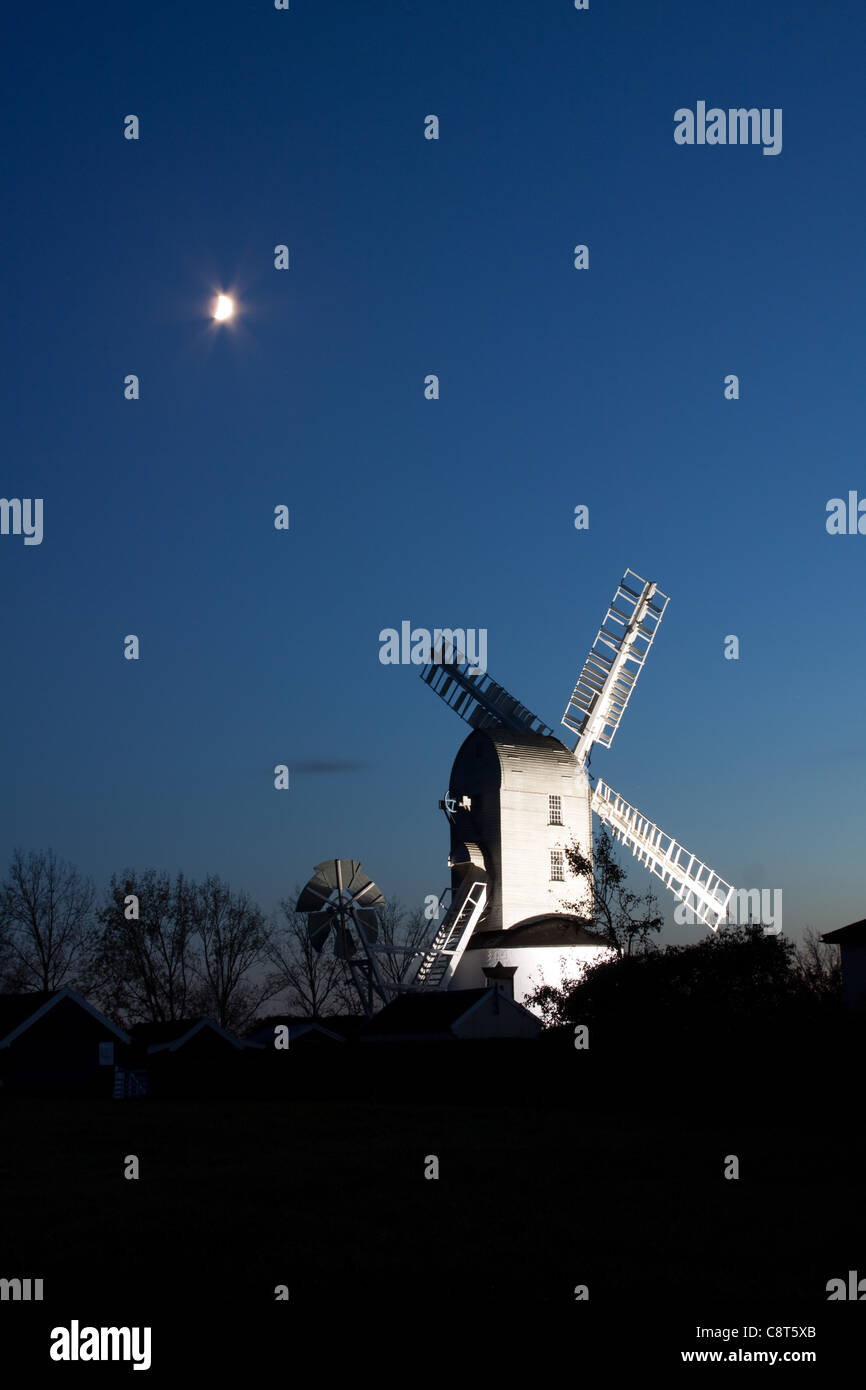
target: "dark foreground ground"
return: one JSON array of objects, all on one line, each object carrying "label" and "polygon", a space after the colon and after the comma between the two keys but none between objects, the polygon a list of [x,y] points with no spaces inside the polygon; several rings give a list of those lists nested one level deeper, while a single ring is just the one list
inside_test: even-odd
[{"label": "dark foreground ground", "polygon": [[[152,1324],[175,1368],[247,1357],[252,1335],[260,1356],[319,1325],[371,1319],[370,1331],[426,1329],[437,1343],[465,1322],[521,1343],[553,1335],[601,1341],[620,1358],[641,1354],[645,1366],[698,1345],[693,1327],[816,1325],[818,1338],[778,1341],[779,1350],[817,1349],[823,1364],[866,1324],[866,1302],[827,1303],[826,1282],[856,1269],[866,1277],[863,1100],[851,1077],[796,1074],[761,1063],[748,1079],[741,1060],[728,1074],[718,1057],[709,1073],[698,1063],[677,1077],[630,1073],[617,1097],[615,1070],[593,1089],[587,1062],[585,1095],[545,1072],[533,1094],[534,1059],[516,1066],[517,1085],[504,1084],[495,1049],[466,1069],[460,1044],[411,1064],[392,1100],[384,1083],[356,1099],[340,1093],[332,1060],[311,1083],[270,1099],[155,1099],[137,1102],[6,1099],[1,1107],[0,1277],[43,1277],[46,1295],[42,1306],[0,1303],[6,1355],[37,1355],[56,1375],[77,1369],[50,1365],[45,1348],[55,1323]],[[461,1063],[458,1104],[446,1103],[448,1070]],[[739,1157],[740,1179],[723,1177],[727,1155]],[[128,1155],[139,1158],[139,1180],[123,1178]],[[95,1366],[89,1376],[128,1374],[130,1368]],[[439,1179],[423,1176],[429,1155],[439,1158]],[[289,1302],[274,1301],[277,1285],[288,1286]],[[588,1286],[589,1301],[574,1301],[577,1285]]]}]

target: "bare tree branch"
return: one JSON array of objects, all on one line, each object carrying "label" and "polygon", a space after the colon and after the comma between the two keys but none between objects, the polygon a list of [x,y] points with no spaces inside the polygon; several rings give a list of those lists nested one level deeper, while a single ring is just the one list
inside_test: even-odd
[{"label": "bare tree branch", "polygon": [[276,923],[270,935],[266,954],[278,975],[281,989],[287,991],[289,1010],[305,1017],[318,1018],[342,1011],[357,1012],[357,1002],[350,989],[342,962],[334,956],[329,945],[317,952],[310,940],[306,915],[297,911],[291,904],[299,897],[297,892],[291,901],[283,900],[280,904],[281,919]]},{"label": "bare tree branch", "polygon": [[194,887],[180,875],[173,882],[167,874],[150,869],[140,873],[127,869],[121,879],[112,876],[106,903],[100,913],[101,933],[93,954],[88,989],[107,1011],[124,1023],[172,1021],[201,1011],[202,995],[195,969],[197,948],[193,907]]},{"label": "bare tree branch", "polygon": [[55,990],[66,984],[76,984],[84,967],[92,923],[94,891],[91,881],[83,877],[75,867],[58,859],[52,850],[27,853],[16,849],[6,878],[0,887],[0,921],[6,959],[6,988],[21,990]]},{"label": "bare tree branch", "polygon": [[634,948],[645,949],[650,945],[650,934],[658,932],[665,922],[656,897],[651,891],[641,896],[626,889],[626,872],[616,859],[612,840],[606,828],[602,827],[596,834],[593,859],[584,855],[576,841],[565,850],[573,872],[586,882],[587,894],[581,902],[565,904],[566,909],[582,916],[588,905],[597,928],[618,955],[631,955]]},{"label": "bare tree branch", "polygon": [[192,890],[193,914],[200,952],[194,968],[202,983],[204,1011],[224,1028],[240,1029],[250,1022],[262,1004],[276,995],[284,987],[279,972],[264,977],[259,973],[269,951],[270,933],[264,915],[246,894],[234,892],[216,876],[210,876]]}]

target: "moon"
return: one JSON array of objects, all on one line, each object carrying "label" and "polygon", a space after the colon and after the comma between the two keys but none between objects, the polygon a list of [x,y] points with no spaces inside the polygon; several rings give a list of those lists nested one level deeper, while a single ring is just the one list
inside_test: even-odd
[{"label": "moon", "polygon": [[224,321],[231,317],[234,311],[234,304],[230,297],[219,293],[214,312],[214,318],[218,321]]}]

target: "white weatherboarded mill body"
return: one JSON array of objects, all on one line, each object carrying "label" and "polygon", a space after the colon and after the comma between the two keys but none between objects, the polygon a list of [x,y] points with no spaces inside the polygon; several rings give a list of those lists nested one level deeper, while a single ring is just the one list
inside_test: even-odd
[{"label": "white weatherboarded mill body", "polygon": [[486,871],[487,899],[484,910],[451,977],[454,988],[474,988],[487,982],[485,971],[498,966],[512,970],[513,995],[520,1003],[540,983],[559,984],[564,974],[576,978],[586,964],[608,951],[589,929],[592,922],[577,920],[564,905],[583,901],[585,918],[592,918],[584,883],[572,873],[565,850],[574,841],[591,856],[591,789],[587,775],[560,740],[542,733],[494,728],[472,732],[456,754],[449,785],[452,885],[452,901],[459,896],[463,882],[478,864]]}]

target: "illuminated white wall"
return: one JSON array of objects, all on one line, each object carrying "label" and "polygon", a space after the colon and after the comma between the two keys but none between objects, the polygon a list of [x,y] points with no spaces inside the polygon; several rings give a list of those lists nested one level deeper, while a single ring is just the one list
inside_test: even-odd
[{"label": "illuminated white wall", "polygon": [[463,989],[483,987],[487,982],[483,970],[498,965],[517,968],[514,978],[514,997],[517,1002],[526,1004],[526,997],[542,984],[558,987],[567,979],[579,979],[588,965],[614,954],[608,947],[581,946],[516,947],[509,949],[502,945],[488,949],[466,951],[457,967],[450,988]]}]

